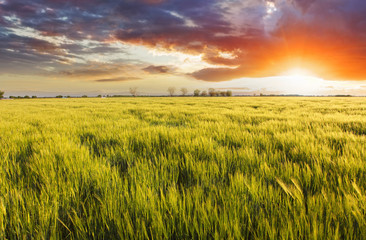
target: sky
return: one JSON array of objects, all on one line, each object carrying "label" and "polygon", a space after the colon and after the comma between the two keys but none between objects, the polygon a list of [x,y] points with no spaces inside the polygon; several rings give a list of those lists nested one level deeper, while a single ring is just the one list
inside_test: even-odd
[{"label": "sky", "polygon": [[51,96],[59,94],[77,95],[84,94],[128,94],[129,88],[137,87],[139,94],[167,94],[167,87],[175,87],[178,93],[180,88],[185,87],[191,92],[195,89],[215,88],[219,90],[231,89],[235,94],[285,94],[330,95],[341,94],[366,95],[366,0],[134,0],[0,0],[0,89],[8,95],[28,95]]}]

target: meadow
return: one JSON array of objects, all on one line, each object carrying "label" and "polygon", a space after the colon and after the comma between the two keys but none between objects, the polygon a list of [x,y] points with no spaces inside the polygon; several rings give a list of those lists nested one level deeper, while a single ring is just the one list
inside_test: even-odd
[{"label": "meadow", "polygon": [[366,98],[244,97],[224,98],[216,97],[152,98],[130,98],[36,99],[0,101],[0,239],[366,239]]}]

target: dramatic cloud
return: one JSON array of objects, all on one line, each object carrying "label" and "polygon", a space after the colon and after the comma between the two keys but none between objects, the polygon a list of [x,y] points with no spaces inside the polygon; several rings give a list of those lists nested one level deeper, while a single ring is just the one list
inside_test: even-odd
[{"label": "dramatic cloud", "polygon": [[[99,82],[136,80],[136,77],[117,77],[123,75],[132,75],[131,70],[120,71],[115,67],[117,63],[121,65],[131,64],[128,54],[127,46],[135,45],[168,52],[188,54],[199,56],[202,60],[202,69],[184,73],[196,79],[215,82],[230,80],[243,77],[264,77],[280,75],[292,68],[305,68],[321,78],[339,80],[366,80],[366,1],[362,0],[260,0],[111,0],[2,0],[0,4],[0,66],[0,70],[16,72],[17,68],[28,68],[18,71],[35,72],[30,68],[44,69],[69,77],[84,77],[95,80],[92,76],[96,76]],[[175,73],[171,69],[178,68],[180,64],[161,63],[144,57],[140,50],[136,65],[131,68],[152,74]],[[104,66],[113,65],[104,69],[89,67],[91,61],[102,61]]]}]

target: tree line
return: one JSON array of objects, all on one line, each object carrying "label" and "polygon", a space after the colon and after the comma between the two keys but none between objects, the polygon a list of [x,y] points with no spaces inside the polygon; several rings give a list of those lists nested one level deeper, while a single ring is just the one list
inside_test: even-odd
[{"label": "tree line", "polygon": [[10,99],[24,99],[37,98],[37,96],[30,96],[26,95],[24,96],[9,96]]},{"label": "tree line", "polygon": [[[221,97],[229,96],[233,96],[233,94],[231,90],[222,91],[214,89],[215,88],[209,88],[208,91],[204,90],[202,91],[199,89],[194,90],[193,95],[194,96],[196,97],[201,96],[212,96],[210,97],[219,96],[223,96]],[[170,87],[167,89],[169,96],[173,97],[175,95],[176,89],[175,87]],[[138,94],[136,86],[135,88],[130,88],[130,92],[132,96],[136,97]],[[187,96],[188,92],[188,89],[186,88],[181,88],[180,91],[181,92],[180,96]]]},{"label": "tree line", "polygon": [[231,90],[222,91],[218,90],[215,90],[214,88],[210,88],[209,87],[208,92],[206,90],[202,91],[198,89],[195,90],[193,95],[196,96],[209,96],[213,97],[216,96],[229,97],[233,95]]},{"label": "tree line", "polygon": [[[223,97],[228,96],[232,96],[232,91],[230,90],[223,91],[217,90],[213,88],[209,88],[208,91],[204,90],[197,89],[193,91],[193,96],[197,97],[200,96],[213,96],[211,97],[217,96],[221,96]],[[24,99],[37,98],[37,96],[30,96],[27,95],[23,96],[11,96],[8,98],[13,99]],[[133,97],[137,97],[138,95],[138,88],[136,87],[130,87],[129,92]],[[174,87],[170,87],[167,89],[169,96],[171,96],[172,97],[176,95],[176,88]],[[189,92],[187,88],[181,88],[180,90],[181,94],[176,96],[188,96]],[[57,95],[56,98],[70,98],[70,96]],[[123,95],[107,95],[107,97],[123,97]],[[4,91],[0,91],[0,99],[4,97]],[[80,96],[83,98],[87,98],[89,96],[85,95]],[[100,95],[96,96],[100,98],[105,97],[101,95]]]}]

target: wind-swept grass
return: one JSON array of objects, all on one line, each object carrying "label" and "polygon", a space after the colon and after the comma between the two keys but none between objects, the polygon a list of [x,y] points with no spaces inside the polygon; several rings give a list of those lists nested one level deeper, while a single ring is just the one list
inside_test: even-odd
[{"label": "wind-swept grass", "polygon": [[366,235],[366,104],[365,98],[122,98],[118,99],[46,99],[0,101],[0,238],[11,239],[265,239],[365,239]]}]

